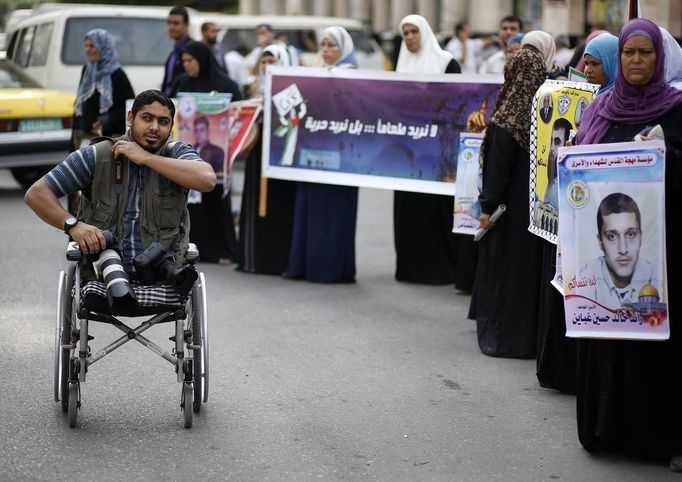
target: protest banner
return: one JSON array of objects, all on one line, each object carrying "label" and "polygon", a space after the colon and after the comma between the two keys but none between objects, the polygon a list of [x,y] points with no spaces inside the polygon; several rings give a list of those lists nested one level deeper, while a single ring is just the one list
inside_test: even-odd
[{"label": "protest banner", "polygon": [[556,162],[559,147],[564,146],[569,137],[571,131],[575,131],[579,128],[584,108],[591,102],[599,86],[593,84],[564,81],[548,80],[538,90],[533,101],[530,149],[529,222],[529,231],[555,244],[557,240],[559,209],[557,198]]},{"label": "protest banner", "polygon": [[479,158],[480,150],[483,139],[483,134],[461,132],[459,142],[454,209],[453,233],[468,234],[475,235],[480,226],[479,218],[481,211],[478,198],[482,184],[482,174]]},{"label": "protest banner", "polygon": [[282,179],[450,195],[454,195],[460,132],[481,132],[487,123],[503,80],[500,76],[427,75],[348,69],[327,69],[274,67],[268,69],[265,93],[264,118],[263,172],[266,177]]},{"label": "protest banner", "polygon": [[665,145],[662,140],[566,147],[559,150],[559,191],[561,256],[567,336],[574,337],[663,340],[669,337],[668,291],[665,254]]}]

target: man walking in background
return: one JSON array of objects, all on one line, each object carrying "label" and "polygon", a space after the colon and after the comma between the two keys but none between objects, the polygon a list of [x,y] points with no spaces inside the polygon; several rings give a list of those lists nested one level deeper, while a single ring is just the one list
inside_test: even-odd
[{"label": "man walking in background", "polygon": [[171,9],[167,19],[167,29],[169,36],[175,43],[174,47],[167,59],[165,63],[164,77],[162,85],[162,91],[168,95],[171,91],[171,87],[174,81],[180,74],[184,73],[184,68],[182,63],[180,54],[181,50],[191,39],[188,34],[189,24],[189,16],[185,7],[177,6]]}]

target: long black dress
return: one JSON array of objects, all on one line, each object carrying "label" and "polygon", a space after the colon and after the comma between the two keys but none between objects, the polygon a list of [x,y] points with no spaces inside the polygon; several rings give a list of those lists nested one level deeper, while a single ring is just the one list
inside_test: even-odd
[{"label": "long black dress", "polygon": [[566,329],[563,296],[550,284],[556,272],[556,257],[557,245],[541,239],[541,274],[539,290],[539,323],[536,374],[540,385],[545,388],[552,388],[567,393],[576,394],[576,362],[577,354],[576,339],[565,337]]},{"label": "long black dress", "polygon": [[[682,107],[677,107],[658,119],[650,121],[646,125],[660,124],[664,130],[667,150],[665,190],[666,252],[671,337],[666,341],[635,341],[578,339],[577,401],[578,433],[581,444],[588,450],[604,445],[621,448],[641,456],[645,455],[662,459],[682,454],[682,323],[678,319],[682,305],[677,297],[682,289],[679,274],[682,267],[682,260],[672,228],[680,224],[679,203],[682,191]],[[623,142],[631,139],[646,126],[612,124],[602,143]]]},{"label": "long black dress", "polygon": [[523,358],[534,357],[537,345],[540,239],[528,231],[528,199],[529,155],[506,130],[495,124],[489,124],[484,148],[487,153],[483,168],[484,185],[480,198],[484,212],[492,213],[499,204],[504,203],[508,208],[497,223],[479,242],[478,251],[479,255],[469,314],[469,318],[476,320],[479,346],[483,353],[490,356]]},{"label": "long black dress", "polygon": [[[396,254],[396,269],[395,278],[399,281],[421,284],[442,285],[455,283],[457,290],[471,291],[476,265],[477,249],[471,236],[452,234],[453,220],[454,198],[450,196],[394,191],[394,239]],[[460,73],[461,69],[458,63],[453,59],[446,67],[445,73]]]},{"label": "long black dress", "polygon": [[266,216],[261,218],[258,213],[261,190],[261,168],[262,140],[260,138],[246,161],[239,227],[239,241],[240,261],[237,270],[250,273],[282,275],[287,269],[292,233],[294,207],[296,192],[296,183],[288,181],[267,179],[267,193]]}]

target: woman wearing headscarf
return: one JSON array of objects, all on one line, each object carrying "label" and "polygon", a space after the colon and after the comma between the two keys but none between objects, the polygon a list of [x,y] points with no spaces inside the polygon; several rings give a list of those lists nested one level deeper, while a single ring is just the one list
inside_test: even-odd
[{"label": "woman wearing headscarf", "polygon": [[677,89],[682,89],[682,48],[672,35],[663,27],[659,27],[663,36],[663,40],[665,53],[665,80]]},{"label": "woman wearing headscarf", "polygon": [[83,68],[79,83],[75,109],[72,140],[74,149],[78,149],[83,141],[96,136],[105,136],[116,137],[124,134],[126,130],[126,100],[135,98],[135,94],[128,78],[120,64],[114,39],[105,29],[94,29],[85,34],[85,50],[87,62]]},{"label": "woman wearing headscarf", "polygon": [[[604,446],[619,448],[638,455],[671,460],[671,469],[682,472],[682,389],[679,379],[682,362],[682,325],[674,316],[670,318],[671,332],[669,340],[656,342],[616,340],[578,339],[577,408],[578,433],[581,444],[588,450]],[[666,233],[666,253],[669,313],[678,313],[682,308],[676,295],[681,292],[680,277],[682,257],[676,246],[678,241],[673,234],[673,227],[680,225],[678,201],[682,195],[682,94],[665,81],[665,50],[660,29],[650,20],[640,18],[629,21],[622,29],[619,36],[618,69],[613,88],[595,99],[586,110],[581,127],[576,139],[576,144],[592,144],[630,141],[645,127],[659,124],[663,129],[666,143],[665,210]]]},{"label": "woman wearing headscarf", "polygon": [[[231,193],[224,194],[224,186],[225,178],[223,170],[226,146],[216,146],[210,142],[210,126],[206,117],[195,119],[193,126],[194,146],[201,157],[212,165],[218,180],[215,188],[210,192],[200,194],[200,201],[188,204],[191,225],[190,232],[190,241],[197,245],[202,261],[227,265],[239,260],[239,255],[231,205]],[[236,83],[220,70],[209,47],[200,42],[190,41],[181,50],[181,59],[185,72],[175,79],[171,88],[171,97],[176,96],[178,92],[201,93],[215,92],[232,94],[232,101],[241,100],[241,92]]]},{"label": "woman wearing headscarf", "polygon": [[[414,283],[439,285],[455,283],[456,267],[458,259],[458,240],[452,233],[452,213],[454,201],[451,196],[394,191],[394,238],[396,253],[396,269],[395,278],[399,281]],[[417,15],[408,15],[401,20],[399,29],[403,38],[397,63],[396,72],[403,73],[439,74],[448,73],[460,73],[459,66],[450,53],[440,48],[437,40],[430,26],[424,17]],[[470,290],[470,280],[463,283],[462,289]],[[469,241],[473,252],[473,243],[469,237]]]},{"label": "woman wearing headscarf", "polygon": [[[286,272],[291,244],[296,187],[295,182],[261,178],[262,139],[259,132],[256,132],[256,141],[245,163],[245,173],[239,224],[239,239],[240,261],[237,269],[242,272],[281,275]],[[284,46],[272,44],[266,47],[257,62],[259,78],[257,85],[261,86],[252,98],[262,98],[267,65],[290,66],[289,56]],[[258,212],[262,201],[264,212]],[[259,117],[257,126],[263,122]]]},{"label": "woman wearing headscarf", "polygon": [[596,95],[601,95],[613,87],[615,80],[617,68],[618,44],[618,37],[607,32],[596,37],[588,43],[585,49],[584,58],[585,67],[584,72],[588,82],[601,86]]},{"label": "woman wearing headscarf", "polygon": [[533,49],[543,57],[548,71],[548,79],[558,79],[565,78],[565,72],[557,67],[555,63],[556,49],[556,44],[554,39],[549,33],[539,30],[535,30],[525,34],[521,42],[522,48]]},{"label": "woman wearing headscarf", "polygon": [[[477,269],[468,317],[476,320],[479,346],[483,353],[490,356],[522,358],[534,357],[536,352],[538,321],[538,298],[540,259],[540,239],[528,231],[528,192],[530,164],[529,150],[532,102],[536,91],[547,78],[546,61],[535,50],[521,49],[505,64],[504,83],[485,133],[481,152],[483,175],[483,183],[479,200],[481,204],[480,226],[489,230],[479,243]],[[503,203],[507,209],[494,225],[489,221],[491,215]]]},{"label": "woman wearing headscarf", "polygon": [[[296,200],[292,241],[286,277],[322,283],[346,283],[355,281],[355,240],[358,194],[358,187],[300,182],[296,184]],[[342,27],[335,26],[325,29],[320,39],[319,48],[325,67],[357,68],[355,49],[350,34]]]},{"label": "woman wearing headscarf", "polygon": [[181,49],[181,58],[185,72],[176,78],[171,88],[170,96],[175,97],[178,92],[187,92],[208,93],[213,91],[221,93],[231,93],[233,102],[243,99],[238,85],[220,69],[209,47],[199,41],[190,41]]}]

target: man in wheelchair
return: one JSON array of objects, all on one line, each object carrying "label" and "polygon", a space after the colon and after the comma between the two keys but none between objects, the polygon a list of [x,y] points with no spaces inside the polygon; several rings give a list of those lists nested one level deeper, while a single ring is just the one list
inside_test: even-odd
[{"label": "man in wheelchair", "polygon": [[[146,285],[157,283],[171,286],[182,294],[190,289],[196,276],[181,270],[189,243],[189,218],[187,208],[188,189],[204,192],[212,191],[217,181],[212,166],[202,160],[192,146],[182,141],[169,141],[175,112],[174,104],[165,94],[156,90],[147,90],[136,97],[127,118],[128,129],[125,135],[116,139],[98,138],[90,145],[74,152],[30,188],[25,195],[25,202],[48,224],[61,229],[75,241],[85,256],[81,263],[83,280],[90,282],[100,279],[102,284],[87,283],[92,291],[102,290],[105,285],[110,313],[119,315],[134,314],[137,310],[138,302],[126,279]],[[77,217],[72,216],[57,199],[80,190],[83,194]],[[166,292],[172,300],[173,292]],[[140,300],[143,307],[147,300]]]},{"label": "man in wheelchair", "polygon": [[[193,265],[199,259],[196,250],[190,250],[187,199],[189,188],[206,193],[214,188],[217,179],[211,165],[203,161],[192,146],[182,141],[169,141],[176,109],[171,99],[158,90],[147,90],[137,96],[127,117],[128,129],[125,135],[117,139],[101,138],[74,152],[28,189],[24,200],[42,220],[63,231],[73,239],[67,250],[67,259],[78,262],[69,268],[68,274],[60,273],[55,344],[55,399],[68,414],[69,425],[75,428],[81,406],[80,383],[85,381],[88,367],[130,340],[137,341],[174,365],[177,379],[182,385],[181,404],[186,428],[192,427],[192,416],[208,398],[208,349],[205,282],[202,274],[197,274]],[[124,332],[122,336],[95,353],[91,352],[88,324],[90,320],[109,323]],[[170,352],[164,350],[141,333],[153,326],[168,321],[175,322],[174,349]],[[77,217],[71,215],[60,203],[59,198],[79,190],[83,193]],[[152,316],[133,328],[118,320],[117,316]]]}]

